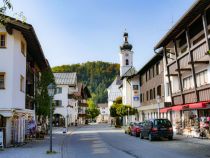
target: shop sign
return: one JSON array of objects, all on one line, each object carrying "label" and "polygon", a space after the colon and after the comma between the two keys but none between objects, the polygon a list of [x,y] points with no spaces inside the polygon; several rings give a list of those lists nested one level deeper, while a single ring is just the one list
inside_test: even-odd
[{"label": "shop sign", "polygon": [[3,129],[0,129],[0,147],[4,148],[3,147]]}]

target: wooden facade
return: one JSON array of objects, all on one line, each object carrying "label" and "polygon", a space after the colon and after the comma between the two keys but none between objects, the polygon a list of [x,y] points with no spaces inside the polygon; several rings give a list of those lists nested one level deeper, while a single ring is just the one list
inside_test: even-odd
[{"label": "wooden facade", "polygon": [[[192,103],[203,101],[210,101],[210,83],[209,62],[210,56],[209,52],[210,46],[209,42],[210,34],[210,1],[200,1],[191,8],[193,9],[189,11],[183,17],[172,29],[161,41],[156,48],[163,48],[166,65],[167,74],[171,91],[171,100],[173,105],[176,105]],[[199,11],[199,14],[195,15],[195,12],[192,12],[195,8],[198,9],[202,6],[203,11]],[[191,18],[191,22],[187,22],[186,18]],[[201,74],[198,74],[203,72],[203,76],[198,76]]]}]

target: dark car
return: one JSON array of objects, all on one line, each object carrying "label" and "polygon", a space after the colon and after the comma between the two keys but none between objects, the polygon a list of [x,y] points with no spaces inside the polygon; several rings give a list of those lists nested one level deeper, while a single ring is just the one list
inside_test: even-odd
[{"label": "dark car", "polygon": [[147,138],[151,141],[158,138],[162,137],[167,138],[170,140],[174,139],[173,138],[173,130],[171,122],[167,119],[153,119],[145,121],[142,129],[140,133],[140,137],[141,139],[146,138]]},{"label": "dark car", "polygon": [[142,123],[140,122],[135,122],[131,128],[131,135],[138,137],[140,136],[141,129],[143,128]]}]

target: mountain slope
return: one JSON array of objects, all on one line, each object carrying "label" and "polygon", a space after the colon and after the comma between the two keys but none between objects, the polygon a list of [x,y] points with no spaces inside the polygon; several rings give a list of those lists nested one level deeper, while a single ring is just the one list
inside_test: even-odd
[{"label": "mountain slope", "polygon": [[106,88],[112,83],[116,76],[117,75],[119,74],[119,64],[107,63],[109,62],[96,61],[98,62],[88,62],[80,64],[76,64],[68,65],[57,66],[52,68],[53,72],[77,72],[78,80],[88,85],[88,87],[90,90],[92,94],[94,102],[97,103],[102,103],[107,102],[107,93]]}]

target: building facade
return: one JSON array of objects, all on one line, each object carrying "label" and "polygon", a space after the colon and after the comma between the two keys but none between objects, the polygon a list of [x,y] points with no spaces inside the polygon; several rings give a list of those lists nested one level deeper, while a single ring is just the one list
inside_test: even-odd
[{"label": "building facade", "polygon": [[109,111],[108,104],[106,103],[101,103],[97,105],[98,108],[100,112],[99,116],[97,118],[97,122],[102,123],[107,123],[109,120]]},{"label": "building facade", "polygon": [[54,126],[63,126],[67,127],[76,123],[78,118],[78,100],[75,99],[70,97],[72,95],[76,92],[78,91],[77,77],[76,73],[53,73],[54,75],[55,81],[57,88],[56,93],[54,97],[55,107],[53,117],[53,122]]},{"label": "building facade", "polygon": [[141,68],[137,74],[139,76],[140,82],[140,107],[138,108],[139,114],[139,120],[142,121],[149,119],[156,118],[161,118],[159,109],[168,105],[165,101],[164,88],[164,71],[163,54],[161,53],[157,53],[159,54],[154,55],[154,57]]},{"label": "building facade", "polygon": [[[175,132],[178,133],[195,136],[199,136],[201,129],[209,129],[210,115],[210,63],[209,65],[210,55],[209,51],[210,49],[209,33],[210,27],[210,2],[207,0],[202,1],[196,1],[192,7],[188,10],[174,26],[161,40],[155,47],[155,49],[162,49],[164,53],[165,67],[168,80],[167,85],[169,86],[164,88],[168,89],[170,98],[172,103],[171,107],[161,109],[161,112],[166,114],[171,113],[173,118],[171,118]],[[206,133],[209,134],[209,131]]]},{"label": "building facade", "polygon": [[48,63],[44,55],[40,44],[33,28],[31,25],[8,17],[8,21],[6,25],[1,25],[0,28],[0,129],[3,130],[4,136],[4,145],[7,146],[11,144],[15,144],[24,142],[25,138],[29,133],[29,124],[33,124],[35,127],[35,104],[34,100],[37,81],[40,79],[42,71],[49,69]]},{"label": "building facade", "polygon": [[[124,35],[124,42],[123,44],[120,48],[120,75],[122,82],[121,86],[119,87],[122,92],[122,104],[125,105],[129,105],[134,108],[137,108],[139,105],[139,100],[140,96],[139,89],[139,81],[138,77],[133,77],[136,73],[136,71],[134,67],[133,66],[133,55],[132,46],[128,41],[128,33],[125,32]],[[125,125],[126,124],[129,122],[137,120],[137,117],[139,116],[130,116],[128,117],[124,117],[123,121]]]}]

